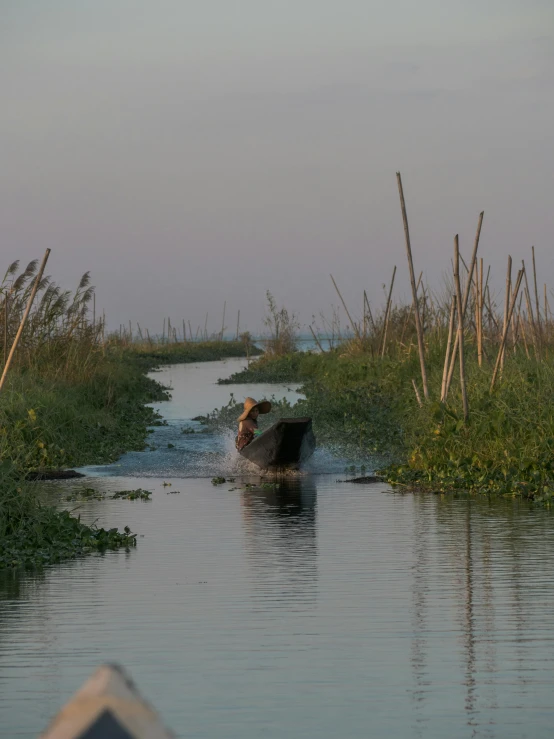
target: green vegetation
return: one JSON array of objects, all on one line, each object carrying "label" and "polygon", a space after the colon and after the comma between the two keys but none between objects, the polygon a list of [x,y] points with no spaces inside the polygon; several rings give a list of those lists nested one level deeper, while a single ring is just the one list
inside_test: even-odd
[{"label": "green vegetation", "polygon": [[[411,380],[418,376],[419,360],[413,346],[403,354],[381,357],[361,350],[356,341],[342,345],[338,350],[321,354],[297,354],[273,359],[264,356],[245,371],[234,376],[234,382],[242,382],[246,373],[249,382],[282,380],[283,368],[294,369],[285,379],[303,383],[302,390],[306,397],[291,407],[285,402],[275,404],[272,414],[259,418],[263,424],[270,423],[280,416],[312,416],[318,442],[380,470],[391,483],[435,492],[461,490],[477,493],[520,495],[548,503],[554,494],[554,369],[549,362],[535,361],[516,349],[506,360],[501,383],[490,393],[490,365],[478,367],[472,345],[468,343],[467,390],[472,403],[469,422],[464,422],[459,382],[453,383],[448,402],[430,401],[419,406]],[[437,337],[427,345],[427,363],[430,397],[438,397],[441,389],[444,347]],[[241,406],[231,398],[230,404],[206,418],[208,423],[234,427]]]},{"label": "green vegetation", "polygon": [[[129,342],[124,334],[106,335],[104,322],[90,315],[94,289],[90,284],[89,274],[85,272],[74,294],[60,288],[48,277],[43,277],[0,397],[0,567],[23,567],[38,566],[93,551],[135,545],[135,537],[127,530],[123,533],[86,526],[69,514],[41,504],[36,497],[36,485],[23,481],[27,475],[65,467],[112,462],[126,451],[144,449],[148,426],[162,423],[156,413],[144,404],[169,398],[166,389],[144,374],[157,365],[170,362],[195,362],[258,354],[247,333],[237,342],[209,341],[200,343],[184,342]],[[9,267],[0,286],[0,348],[5,358],[17,332],[36,279],[37,264],[34,260],[18,275],[19,264],[15,262]],[[149,499],[150,492],[138,490],[115,494],[130,500]],[[83,490],[78,500],[102,498],[95,490]]]},{"label": "green vegetation", "polygon": [[93,500],[119,499],[130,500],[150,500],[151,492],[140,488],[133,490],[118,491],[110,496],[93,488],[86,487],[72,493],[65,498],[66,501],[74,501],[85,502]]},{"label": "green vegetation", "polygon": [[31,485],[22,485],[14,474],[9,464],[4,462],[0,468],[0,570],[8,568],[36,568],[74,558],[94,552],[101,553],[110,549],[128,548],[136,546],[136,536],[126,526],[123,532],[113,529],[108,530],[91,525],[86,525],[66,511],[60,511],[40,503]]},{"label": "green vegetation", "polygon": [[199,343],[189,342],[171,343],[137,342],[129,343],[119,339],[116,335],[111,336],[112,345],[118,345],[125,349],[126,356],[134,356],[141,364],[145,368],[149,369],[154,366],[162,364],[179,363],[192,363],[218,360],[235,357],[259,356],[262,351],[252,344],[249,335],[245,334],[245,341],[232,341],[210,340]]}]

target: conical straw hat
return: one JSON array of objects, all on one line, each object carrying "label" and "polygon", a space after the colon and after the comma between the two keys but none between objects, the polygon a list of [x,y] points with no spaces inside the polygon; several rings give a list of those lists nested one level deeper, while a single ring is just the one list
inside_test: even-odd
[{"label": "conical straw hat", "polygon": [[238,419],[239,422],[246,420],[251,410],[256,407],[259,409],[260,414],[264,414],[268,413],[271,409],[271,404],[269,401],[265,400],[258,402],[254,399],[250,397],[247,397],[244,402],[244,411]]}]

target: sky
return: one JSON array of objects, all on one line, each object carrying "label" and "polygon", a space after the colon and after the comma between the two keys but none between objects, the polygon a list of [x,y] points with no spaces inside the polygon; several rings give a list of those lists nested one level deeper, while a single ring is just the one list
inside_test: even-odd
[{"label": "sky", "polygon": [[360,315],[364,288],[375,308],[385,300],[383,288],[397,264],[396,299],[409,296],[408,272],[395,172],[402,172],[416,272],[423,270],[430,287],[439,288],[449,267],[456,232],[464,255],[470,254],[479,212],[485,210],[481,248],[499,289],[503,282],[507,256],[529,260],[531,244],[536,250],[540,281],[554,287],[554,2],[548,0],[155,0],[0,0],[0,199],[1,271],[18,257],[23,264],[52,248],[47,272],[64,287],[75,287],[83,271],[91,270],[99,311],[105,310],[109,327],[135,322],[159,332],[165,315],[176,325],[189,321],[219,332],[225,301],[230,332],[241,310],[241,328],[259,332],[265,312],[267,289],[305,324],[339,304],[329,274],[334,277],[353,313]]}]

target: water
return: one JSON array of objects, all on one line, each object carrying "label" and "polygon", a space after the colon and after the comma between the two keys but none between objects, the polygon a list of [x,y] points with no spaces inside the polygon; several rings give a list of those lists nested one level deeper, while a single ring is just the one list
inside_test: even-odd
[{"label": "water", "polygon": [[[81,505],[82,519],[105,525],[129,526],[140,535],[136,551],[107,553],[49,569],[41,575],[5,579],[0,586],[0,736],[34,738],[95,667],[106,660],[124,663],[169,726],[183,737],[367,737],[548,737],[552,736],[554,677],[554,523],[550,513],[522,502],[392,493],[386,486],[337,483],[338,473],[322,474],[331,458],[323,453],[312,470],[278,490],[244,490],[237,482],[254,478],[248,470],[234,483],[213,487],[210,470],[233,470],[236,462],[224,439],[200,436],[193,443],[206,445],[206,476],[186,476],[201,467],[202,448],[188,449],[188,434],[180,448],[124,456],[119,467],[101,469],[94,485],[108,491],[141,486],[153,491],[152,502],[94,501]],[[230,389],[239,397],[286,393],[286,388],[214,387],[210,381],[235,369],[236,363],[172,367],[156,377],[173,382],[173,401],[159,405],[171,426],[156,429],[152,443],[194,416],[227,401]],[[83,483],[43,485],[52,494]]]}]

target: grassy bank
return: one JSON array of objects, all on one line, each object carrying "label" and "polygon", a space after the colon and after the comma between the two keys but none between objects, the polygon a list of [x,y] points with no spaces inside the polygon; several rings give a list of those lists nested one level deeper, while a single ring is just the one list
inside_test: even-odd
[{"label": "grassy bank", "polygon": [[[135,536],[129,531],[106,530],[82,524],[78,518],[39,503],[36,485],[24,480],[29,473],[113,461],[126,451],[144,449],[148,426],[160,423],[156,413],[144,404],[168,398],[167,393],[158,383],[146,376],[147,371],[163,363],[208,361],[255,352],[247,342],[206,342],[156,345],[152,342],[128,345],[114,337],[107,337],[102,322],[90,321],[88,307],[93,293],[85,274],[75,294],[62,291],[48,278],[44,278],[0,396],[0,568],[34,567],[104,549],[135,546]],[[3,286],[2,340],[7,353],[17,331],[36,274],[36,264],[32,263],[18,276],[15,262],[8,271]]]},{"label": "grassy bank", "polygon": [[[524,496],[548,503],[554,493],[554,369],[550,363],[535,361],[516,351],[507,359],[500,383],[490,392],[490,365],[478,366],[472,345],[468,345],[466,385],[471,402],[471,418],[464,422],[459,382],[454,381],[447,403],[432,400],[419,405],[411,382],[419,374],[419,358],[414,350],[393,356],[378,357],[352,341],[333,352],[263,358],[232,378],[233,382],[282,381],[302,383],[306,399],[287,411],[291,415],[312,415],[318,440],[360,460],[374,459],[385,477],[392,483],[437,492],[462,491]],[[430,398],[439,398],[441,389],[444,345],[437,339],[427,345],[427,364]],[[237,409],[226,408],[221,417],[235,418]]]}]

